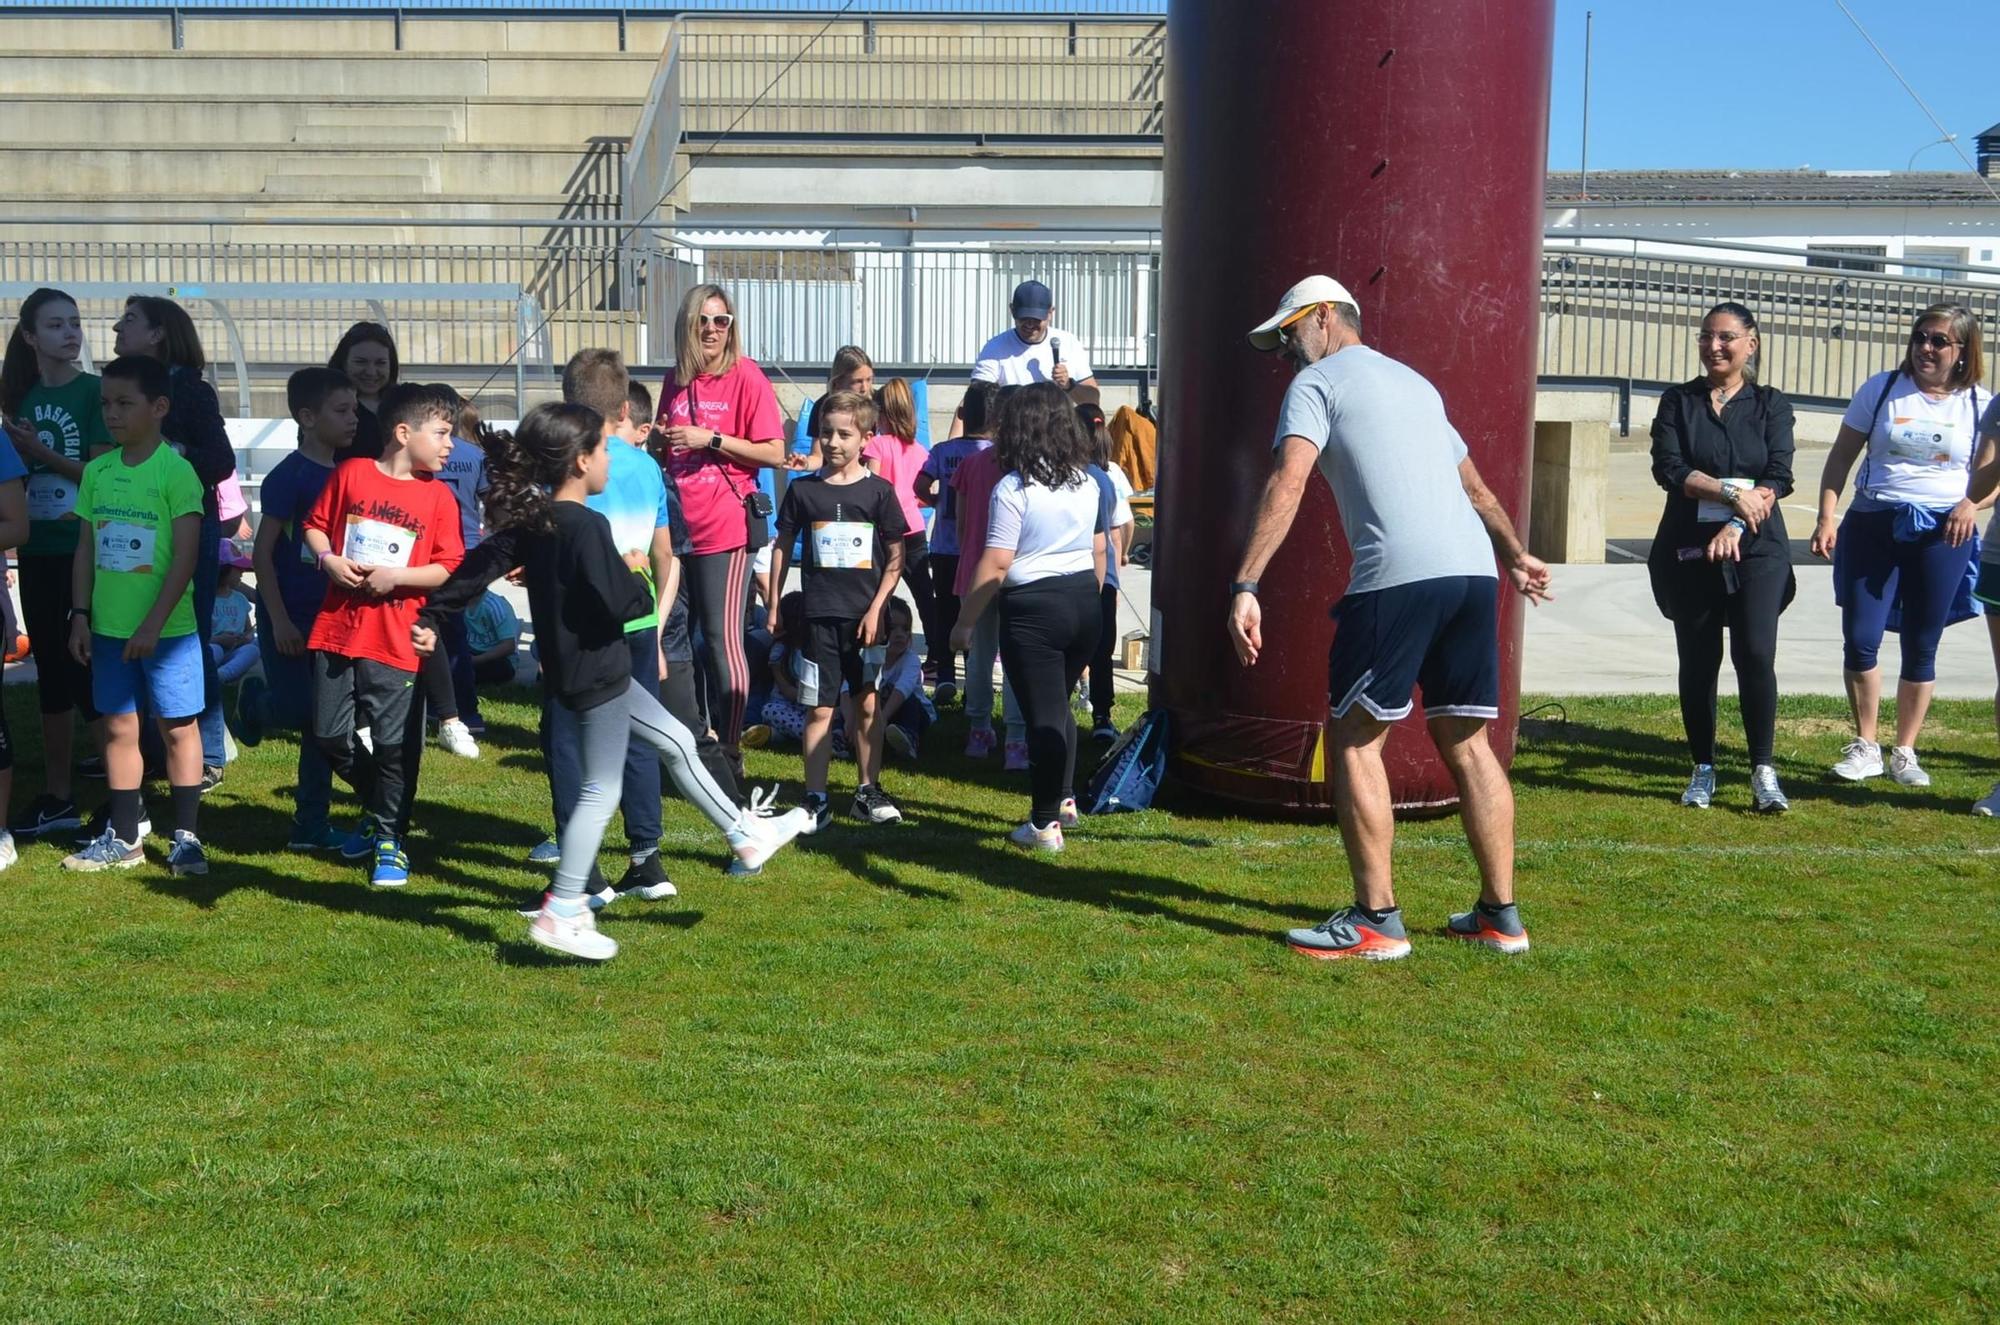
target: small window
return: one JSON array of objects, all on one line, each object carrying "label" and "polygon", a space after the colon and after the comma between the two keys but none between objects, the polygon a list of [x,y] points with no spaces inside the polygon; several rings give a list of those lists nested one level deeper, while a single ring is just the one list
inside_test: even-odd
[{"label": "small window", "polygon": [[1880,273],[1885,271],[1886,246],[1872,245],[1808,245],[1807,267],[1850,271]]},{"label": "small window", "polygon": [[1905,247],[1901,270],[1906,277],[1925,280],[1945,281],[1963,279],[1963,274],[1935,264],[1944,263],[1963,265],[1967,259],[1966,250],[1960,248],[1919,246]]}]

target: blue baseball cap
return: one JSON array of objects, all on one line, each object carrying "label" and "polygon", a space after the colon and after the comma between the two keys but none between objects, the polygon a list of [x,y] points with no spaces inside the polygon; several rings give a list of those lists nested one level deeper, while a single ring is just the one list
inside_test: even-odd
[{"label": "blue baseball cap", "polygon": [[1047,317],[1051,312],[1053,304],[1051,291],[1044,283],[1029,279],[1016,286],[1010,302],[1010,311],[1014,317],[1038,319]]}]

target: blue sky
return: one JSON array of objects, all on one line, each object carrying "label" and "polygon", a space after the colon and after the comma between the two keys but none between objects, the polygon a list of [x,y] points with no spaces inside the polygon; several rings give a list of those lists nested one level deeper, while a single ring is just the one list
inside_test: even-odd
[{"label": "blue sky", "polygon": [[[1906,169],[1912,153],[1940,135],[1832,0],[1735,0],[1730,4],[1686,5],[1668,0],[1558,0],[1549,161],[1551,169],[1576,170],[1581,126],[1584,15],[1594,11],[1589,163],[1593,169],[1724,168]],[[1928,0],[1911,6],[1886,0],[1848,0],[1849,6],[1971,157],[1973,136],[2000,121],[2000,79],[1993,75],[1992,57],[2000,31],[2000,0]],[[1950,146],[1935,146],[1918,156],[1917,169],[1965,169]]]}]

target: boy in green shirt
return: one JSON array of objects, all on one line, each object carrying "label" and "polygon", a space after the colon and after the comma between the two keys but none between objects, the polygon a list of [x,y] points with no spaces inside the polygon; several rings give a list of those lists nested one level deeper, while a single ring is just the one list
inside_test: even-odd
[{"label": "boy in green shirt", "polygon": [[111,819],[104,835],[64,860],[65,868],[88,871],[131,868],[145,859],[138,829],[143,768],[138,710],[141,693],[147,695],[164,737],[176,824],[168,864],[174,875],[206,874],[208,861],[195,831],[202,781],[202,751],[196,721],[205,706],[202,654],[191,592],[203,506],[203,488],[191,465],[163,442],[160,428],[170,407],[170,380],[163,362],[130,355],[110,362],[102,372],[102,411],[119,450],[93,459],[84,469],[75,511],[83,530],[74,559],[69,651],[78,663],[91,666],[93,704],[104,716]]}]

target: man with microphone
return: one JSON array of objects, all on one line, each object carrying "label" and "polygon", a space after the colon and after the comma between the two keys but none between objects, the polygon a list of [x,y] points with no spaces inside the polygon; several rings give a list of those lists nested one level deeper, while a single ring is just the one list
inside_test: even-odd
[{"label": "man with microphone", "polygon": [[1017,285],[1009,305],[1015,326],[995,336],[979,351],[970,378],[1003,386],[1049,381],[1068,391],[1079,385],[1096,385],[1084,345],[1074,334],[1054,327],[1052,295],[1046,284],[1030,279]]}]

